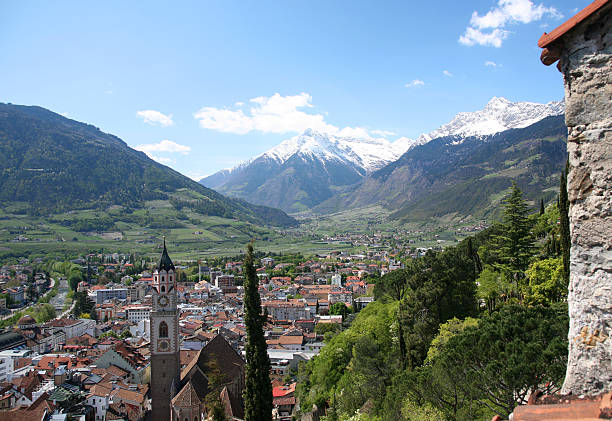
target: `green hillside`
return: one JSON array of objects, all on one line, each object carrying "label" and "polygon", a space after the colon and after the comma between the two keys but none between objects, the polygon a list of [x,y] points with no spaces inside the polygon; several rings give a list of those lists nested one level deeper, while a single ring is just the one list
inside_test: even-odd
[{"label": "green hillside", "polygon": [[147,201],[168,201],[177,213],[188,209],[200,215],[239,220],[261,225],[292,226],[297,222],[280,210],[250,204],[245,201],[227,198],[152,160],[143,153],[132,149],[119,138],[102,132],[94,126],[70,120],[43,108],[0,103],[0,200],[4,209],[18,205],[19,210],[30,215],[38,215],[88,209],[104,210],[112,206],[121,206],[121,212],[101,218],[95,218],[90,225],[81,218],[77,221],[63,220],[68,227],[76,224],[77,231],[109,230],[117,221],[134,222],[150,227],[173,222],[154,218],[135,212],[144,208]]}]

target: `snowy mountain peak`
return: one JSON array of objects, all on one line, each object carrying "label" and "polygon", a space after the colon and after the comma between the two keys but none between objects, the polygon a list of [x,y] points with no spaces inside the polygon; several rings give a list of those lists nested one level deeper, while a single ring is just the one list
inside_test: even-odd
[{"label": "snowy mountain peak", "polygon": [[385,139],[344,137],[316,131],[312,129],[307,129],[300,135],[288,139],[259,156],[270,158],[283,163],[293,156],[297,155],[327,161],[331,160],[346,163],[363,169],[367,172],[373,171],[396,159],[405,151]]},{"label": "snowy mountain peak", "polygon": [[469,136],[490,135],[509,129],[526,127],[546,117],[564,113],[564,101],[559,101],[543,104],[528,102],[512,102],[502,97],[493,97],[481,111],[459,113],[448,123],[430,133],[421,135],[416,142],[420,144],[435,138],[454,135],[461,136]]},{"label": "snowy mountain peak", "polygon": [[272,160],[281,165],[294,156],[304,160],[316,160],[324,164],[331,162],[344,165],[363,174],[372,172],[394,161],[411,148],[426,143],[435,138],[454,135],[460,137],[489,135],[513,128],[524,128],[546,117],[564,113],[563,101],[542,104],[527,102],[514,102],[502,97],[492,97],[482,110],[471,112],[460,112],[448,123],[430,133],[421,135],[416,139],[401,137],[392,142],[383,138],[343,136],[311,129],[307,129],[301,134],[284,141],[260,155],[242,163],[233,169],[221,171],[212,182],[212,177],[207,177],[212,187],[225,180],[234,173],[247,167],[257,159]]}]

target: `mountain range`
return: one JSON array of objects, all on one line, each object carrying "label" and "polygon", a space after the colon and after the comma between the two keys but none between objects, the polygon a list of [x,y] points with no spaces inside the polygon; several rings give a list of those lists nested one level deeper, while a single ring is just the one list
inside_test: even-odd
[{"label": "mountain range", "polygon": [[497,218],[502,199],[514,180],[522,190],[526,199],[536,203],[541,199],[548,202],[554,199],[558,193],[559,175],[567,158],[566,146],[567,132],[563,116],[550,116],[524,128],[506,130],[492,135],[439,137],[409,150],[396,161],[373,173],[349,191],[327,200],[314,209],[320,213],[327,213],[377,204],[393,211],[392,218],[402,220],[426,220],[431,218],[452,217],[462,219],[469,216],[486,219]]},{"label": "mountain range", "polygon": [[493,97],[481,111],[458,113],[451,121],[430,133],[424,134],[415,139],[402,137],[393,142],[384,139],[344,137],[308,130],[233,168],[220,171],[199,181],[204,185],[227,195],[242,198],[253,203],[264,204],[282,209],[288,212],[298,212],[312,209],[319,212],[335,211],[345,208],[380,203],[389,206],[391,197],[399,197],[406,187],[389,180],[390,185],[381,190],[369,189],[383,175],[394,171],[400,162],[410,162],[417,167],[422,163],[411,161],[410,154],[431,142],[443,138],[457,146],[469,139],[464,147],[437,152],[451,155],[444,157],[450,162],[439,162],[439,166],[455,164],[451,156],[466,147],[475,148],[479,143],[490,143],[492,135],[515,129],[525,128],[550,116],[561,115],[564,111],[563,101],[542,104],[523,102],[512,102],[504,98]]},{"label": "mountain range", "polygon": [[226,197],[149,158],[142,152],[134,150],[118,137],[103,132],[94,126],[69,119],[40,107],[5,104],[0,103],[0,202],[4,207],[19,202],[29,206],[28,212],[45,213],[67,212],[77,209],[104,209],[117,204],[129,210],[142,208],[146,201],[157,200],[169,202],[176,208],[189,208],[200,214],[235,219],[262,225],[286,226],[296,224],[295,220],[282,211],[264,206],[252,204],[240,199]]}]

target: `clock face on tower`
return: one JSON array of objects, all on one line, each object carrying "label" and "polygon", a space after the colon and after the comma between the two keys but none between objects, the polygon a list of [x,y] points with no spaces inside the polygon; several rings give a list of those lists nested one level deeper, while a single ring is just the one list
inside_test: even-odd
[{"label": "clock face on tower", "polygon": [[168,297],[164,295],[160,297],[159,298],[158,302],[161,307],[166,307],[169,303]]},{"label": "clock face on tower", "polygon": [[158,350],[164,352],[168,351],[170,348],[170,343],[168,340],[162,339],[160,340],[158,340]]}]

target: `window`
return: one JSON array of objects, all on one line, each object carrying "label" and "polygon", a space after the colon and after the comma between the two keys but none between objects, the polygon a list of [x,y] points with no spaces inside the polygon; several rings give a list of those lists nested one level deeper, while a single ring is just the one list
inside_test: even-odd
[{"label": "window", "polygon": [[159,337],[166,338],[164,337],[168,337],[168,326],[166,322],[162,321],[159,326]]},{"label": "window", "polygon": [[163,275],[161,278],[161,282],[164,283],[165,282],[165,278]]},{"label": "window", "polygon": [[165,287],[163,284],[161,287],[161,292],[165,292]]}]

